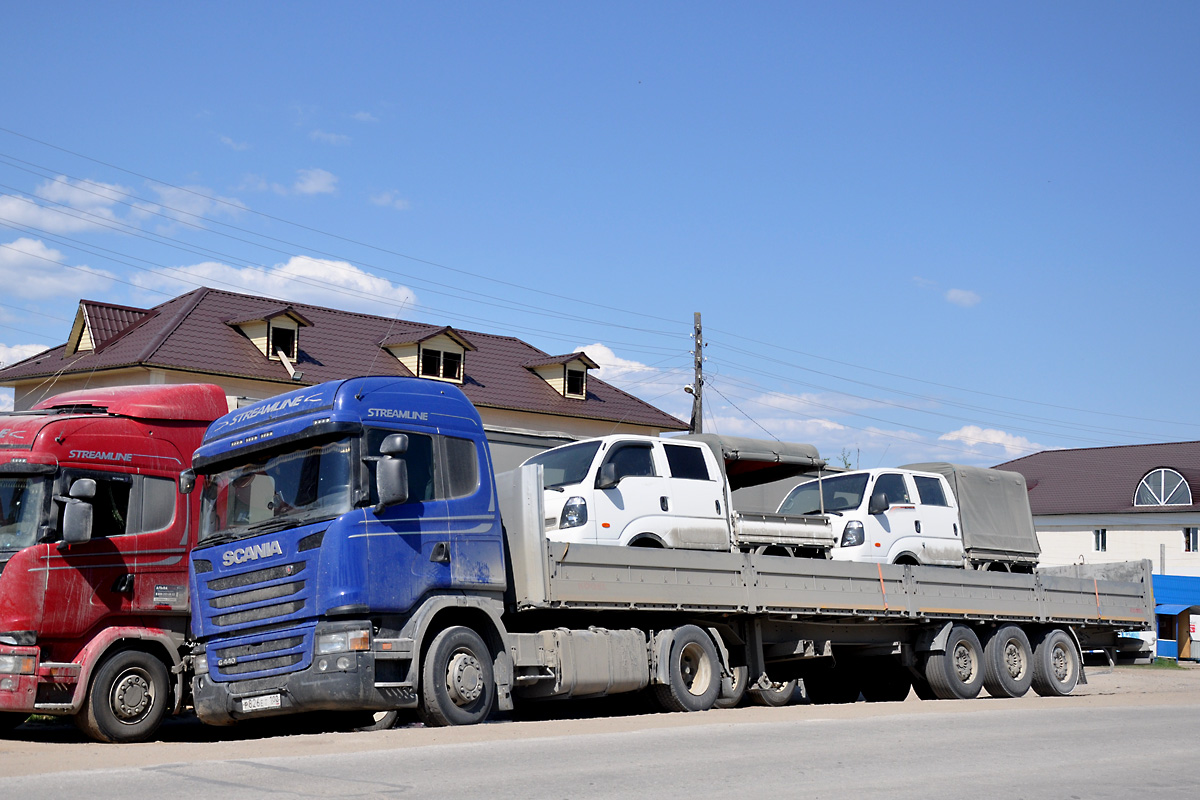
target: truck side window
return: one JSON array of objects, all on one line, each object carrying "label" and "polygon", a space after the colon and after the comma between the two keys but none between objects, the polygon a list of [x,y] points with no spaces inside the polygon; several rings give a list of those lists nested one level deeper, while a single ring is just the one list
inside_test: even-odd
[{"label": "truck side window", "polygon": [[663,444],[672,477],[677,478],[697,480],[711,480],[703,453],[700,448],[682,445]]},{"label": "truck side window", "polygon": [[938,506],[947,506],[949,505],[942,487],[941,481],[936,478],[919,476],[914,476],[921,503],[925,505]]},{"label": "truck side window", "polygon": [[618,480],[628,477],[652,477],[656,475],[653,460],[652,449],[649,445],[631,444],[617,446],[609,456],[608,461],[616,466],[616,476]]},{"label": "truck side window", "polygon": [[141,478],[141,510],[140,523],[129,529],[130,533],[161,531],[171,526],[174,520],[176,505],[176,484],[173,479],[145,476]]},{"label": "truck side window", "polygon": [[444,437],[446,456],[446,471],[448,482],[448,497],[453,498],[469,496],[475,492],[479,485],[478,457],[475,444],[472,440],[453,437]]},{"label": "truck side window", "polygon": [[889,503],[894,505],[898,504],[903,505],[911,504],[911,500],[904,480],[902,475],[889,473],[879,476],[874,486],[873,493],[884,492],[887,497]]},{"label": "truck side window", "polygon": [[95,496],[91,502],[93,509],[93,538],[115,536],[125,534],[127,530],[131,481],[127,480],[119,481],[95,476],[97,488]]},{"label": "truck side window", "polygon": [[[433,437],[423,434],[406,432],[409,442],[407,452],[400,456],[407,464],[409,491],[408,503],[431,501],[442,497],[437,485],[437,471],[435,463]],[[376,465],[380,455],[380,448],[384,439],[389,435],[399,431],[376,428],[372,428],[367,430],[365,454],[369,475],[370,504],[378,504],[378,499],[375,481]]]}]

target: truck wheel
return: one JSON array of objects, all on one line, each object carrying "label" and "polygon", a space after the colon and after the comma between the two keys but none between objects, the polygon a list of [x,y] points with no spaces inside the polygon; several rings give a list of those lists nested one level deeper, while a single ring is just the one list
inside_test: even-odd
[{"label": "truck wheel", "polygon": [[889,656],[872,656],[862,658],[857,665],[859,676],[858,685],[866,702],[900,702],[906,699],[913,685],[911,674],[896,658]]},{"label": "truck wheel", "polygon": [[1033,678],[1032,661],[1032,652],[1028,638],[1022,629],[1015,625],[1004,625],[989,638],[984,650],[984,687],[992,697],[1021,697],[1029,690]]},{"label": "truck wheel", "polygon": [[5,734],[9,732],[25,722],[29,715],[22,712],[0,712],[0,734]]},{"label": "truck wheel", "polygon": [[1078,683],[1080,672],[1080,661],[1072,639],[1063,629],[1054,629],[1045,634],[1038,643],[1033,655],[1032,687],[1037,694],[1043,696],[1064,696],[1069,694]]},{"label": "truck wheel", "polygon": [[983,684],[982,647],[976,634],[967,626],[957,624],[952,627],[947,640],[945,652],[928,654],[925,669],[926,678],[935,696],[940,699],[970,699],[978,696]]},{"label": "truck wheel", "polygon": [[483,721],[491,713],[496,693],[492,664],[492,655],[481,637],[471,628],[455,626],[439,632],[429,646],[423,666],[418,714],[425,725],[433,727],[475,724]]},{"label": "truck wheel", "polygon": [[780,684],[774,684],[771,689],[757,689],[751,690],[752,701],[757,705],[772,707],[784,707],[793,703],[798,686],[798,680],[793,680]]},{"label": "truck wheel", "polygon": [[722,677],[720,691],[717,699],[714,703],[714,707],[725,709],[737,707],[743,700],[746,694],[748,679],[748,668],[744,666],[737,666],[732,668],[732,677]]},{"label": "truck wheel", "polygon": [[655,695],[660,705],[667,711],[704,711],[713,707],[721,688],[719,660],[715,646],[708,634],[695,625],[686,625],[677,629],[670,649],[668,669],[668,683],[654,685]]},{"label": "truck wheel", "polygon": [[94,675],[81,710],[74,717],[76,725],[86,734],[97,741],[113,743],[142,742],[152,736],[165,716],[170,702],[170,681],[166,666],[155,656],[136,650],[125,650],[116,653],[103,662]]}]

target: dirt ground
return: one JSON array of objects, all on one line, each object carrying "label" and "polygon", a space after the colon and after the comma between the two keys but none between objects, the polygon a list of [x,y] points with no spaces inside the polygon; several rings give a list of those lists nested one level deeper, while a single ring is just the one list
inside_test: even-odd
[{"label": "dirt ground", "polygon": [[617,701],[554,704],[554,718],[531,721],[502,720],[474,727],[430,729],[413,722],[391,730],[368,733],[296,733],[294,723],[284,719],[259,727],[209,728],[188,717],[170,720],[160,729],[157,741],[128,745],[104,745],[85,740],[67,720],[26,723],[0,741],[0,778],[68,771],[151,766],[184,762],[373,751],[501,739],[569,736],[712,724],[736,724],[936,713],[971,713],[1002,709],[1072,707],[1173,706],[1200,706],[1200,667],[1188,664],[1181,668],[1129,667],[1087,670],[1088,684],[1079,686],[1069,698],[1041,698],[1032,693],[1020,699],[979,698],[967,701],[922,701],[911,695],[902,703],[863,703],[839,706],[796,705],[784,708],[746,707],[693,714],[644,713],[613,717],[613,710],[624,710]]}]

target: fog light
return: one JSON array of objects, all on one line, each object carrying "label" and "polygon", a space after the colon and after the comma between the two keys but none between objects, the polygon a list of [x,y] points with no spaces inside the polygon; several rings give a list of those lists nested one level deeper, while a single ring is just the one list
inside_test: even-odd
[{"label": "fog light", "polygon": [[0,691],[15,691],[17,688],[17,679],[9,677],[7,678],[0,679]]},{"label": "fog light", "polygon": [[338,658],[336,663],[339,670],[347,670],[350,666],[350,659],[344,656]]},{"label": "fog light", "polygon": [[326,672],[328,669],[328,659],[323,658],[318,660],[317,665],[318,671],[322,672]]}]

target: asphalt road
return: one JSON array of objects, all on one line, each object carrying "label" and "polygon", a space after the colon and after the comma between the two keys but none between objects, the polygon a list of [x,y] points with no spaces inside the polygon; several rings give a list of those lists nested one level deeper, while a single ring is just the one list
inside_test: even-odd
[{"label": "asphalt road", "polygon": [[[833,707],[749,708],[705,713],[499,723],[468,729],[406,729],[367,734],[277,736],[236,741],[188,741],[188,726],[177,726],[169,741],[127,746],[96,745],[32,735],[0,745],[0,788],[5,798],[80,797],[98,800],[188,793],[225,798],[334,797],[610,798],[679,797],[923,797],[1095,798],[1144,796],[1191,797],[1200,783],[1200,761],[1195,754],[1195,733],[1200,717],[1200,669],[1160,675],[1118,672],[1095,679],[1080,697],[893,703]],[[210,730],[199,728],[195,734],[212,739]]]}]

